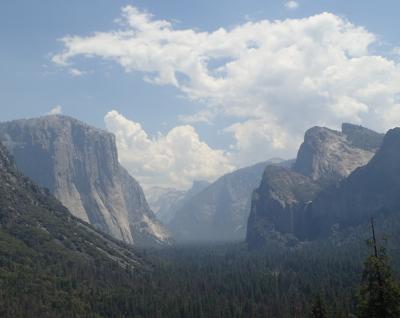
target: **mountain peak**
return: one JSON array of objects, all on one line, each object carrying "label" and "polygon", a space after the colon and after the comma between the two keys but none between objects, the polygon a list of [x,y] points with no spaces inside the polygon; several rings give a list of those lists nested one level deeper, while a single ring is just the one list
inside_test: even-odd
[{"label": "mountain peak", "polygon": [[[374,148],[379,142],[379,134],[359,126],[344,124],[343,129],[347,134],[327,128],[315,126],[308,130],[305,134],[304,141],[299,150],[295,164],[293,166],[293,170],[297,172],[310,177],[314,180],[318,180],[324,183],[336,182],[347,176],[355,169],[368,163],[374,154]],[[369,139],[374,139],[370,143]]]}]

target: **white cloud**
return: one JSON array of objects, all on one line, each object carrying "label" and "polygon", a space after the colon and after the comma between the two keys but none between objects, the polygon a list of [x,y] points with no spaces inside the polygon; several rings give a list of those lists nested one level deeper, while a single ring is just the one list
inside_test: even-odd
[{"label": "white cloud", "polygon": [[212,32],[203,32],[192,29],[176,29],[172,22],[160,20],[131,6],[122,9],[122,29],[106,32],[98,32],[88,36],[68,36],[61,39],[64,45],[64,51],[53,56],[53,61],[60,65],[71,65],[76,57],[99,58],[117,63],[128,72],[141,72],[146,80],[159,85],[174,85],[189,99],[206,105],[200,113],[180,118],[189,122],[200,121],[213,121],[214,116],[227,116],[236,124],[223,128],[237,139],[232,148],[228,158],[236,165],[244,165],[279,154],[283,156],[294,155],[305,130],[314,125],[325,125],[336,128],[344,121],[356,122],[379,130],[383,130],[397,124],[400,117],[400,68],[396,61],[370,53],[369,47],[377,42],[375,35],[335,14],[325,13],[301,19],[248,21],[231,29],[220,28]]},{"label": "white cloud", "polygon": [[208,109],[189,115],[179,115],[178,118],[181,121],[185,123],[203,123],[212,124],[212,122],[211,120],[214,116],[214,114]]},{"label": "white cloud", "polygon": [[294,149],[300,144],[302,136],[291,136],[275,124],[274,122],[267,119],[251,119],[244,122],[235,124],[225,129],[226,132],[233,133],[237,141],[236,144],[231,146],[231,151],[228,155],[231,162],[238,166],[245,166],[255,162],[260,162],[272,157],[279,157],[283,158],[287,157],[288,153],[287,148]]},{"label": "white cloud", "polygon": [[235,168],[231,164],[223,151],[210,148],[207,144],[201,141],[197,133],[193,127],[188,125],[175,127],[166,134],[160,134],[154,138],[150,138],[139,123],[129,120],[115,110],[108,112],[105,118],[105,123],[108,130],[115,134],[121,163],[146,187],[155,185],[160,186],[182,188],[186,188],[190,186],[193,180],[213,180],[222,174],[232,171]]},{"label": "white cloud", "polygon": [[80,70],[76,68],[71,68],[70,67],[69,72],[73,77],[80,77],[86,74],[85,73],[85,72]]},{"label": "white cloud", "polygon": [[54,106],[47,114],[48,115],[59,115],[63,113],[62,106],[58,105]]},{"label": "white cloud", "polygon": [[294,1],[289,1],[285,3],[286,8],[293,10],[298,8],[299,6],[298,2]]}]

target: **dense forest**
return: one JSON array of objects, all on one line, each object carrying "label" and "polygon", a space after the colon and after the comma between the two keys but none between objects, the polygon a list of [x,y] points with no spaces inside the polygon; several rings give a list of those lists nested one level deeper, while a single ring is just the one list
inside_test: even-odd
[{"label": "dense forest", "polygon": [[182,247],[141,252],[142,256],[150,260],[151,268],[124,269],[112,262],[79,260],[61,260],[42,253],[26,253],[24,245],[12,246],[13,242],[7,237],[2,237],[0,265],[0,317],[139,317],[145,318],[168,317],[205,317],[311,317],[316,301],[323,301],[327,317],[349,317],[357,312],[357,296],[362,278],[363,260],[373,251],[365,244],[353,249],[328,246],[308,246],[295,250],[285,250],[271,246],[263,251],[252,252],[240,244],[233,245]]}]

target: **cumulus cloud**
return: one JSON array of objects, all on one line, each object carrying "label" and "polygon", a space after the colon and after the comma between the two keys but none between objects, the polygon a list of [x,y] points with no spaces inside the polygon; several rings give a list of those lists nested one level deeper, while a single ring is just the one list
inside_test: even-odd
[{"label": "cumulus cloud", "polygon": [[76,57],[99,58],[117,63],[127,72],[140,72],[147,81],[160,85],[174,85],[188,98],[205,106],[198,114],[180,118],[189,122],[202,121],[213,121],[214,116],[227,116],[235,123],[229,127],[223,127],[225,132],[233,135],[236,139],[228,155],[232,163],[241,166],[279,154],[286,156],[293,156],[305,130],[314,125],[325,125],[333,128],[337,127],[344,121],[356,122],[381,131],[398,123],[400,116],[400,67],[396,61],[371,53],[370,46],[377,43],[376,36],[367,30],[333,14],[325,13],[299,19],[249,21],[230,29],[220,28],[212,32],[205,32],[192,29],[177,29],[172,22],[157,19],[150,14],[131,6],[123,7],[119,29],[106,32],[97,32],[88,36],[67,36],[61,39],[65,49],[52,57],[55,63],[69,66],[74,63]]},{"label": "cumulus cloud", "polygon": [[108,113],[105,117],[105,122],[107,129],[115,134],[121,163],[146,187],[155,185],[169,187],[186,188],[190,186],[193,180],[213,180],[222,174],[232,171],[235,167],[230,164],[229,160],[223,151],[210,148],[207,144],[200,140],[200,137],[192,126],[186,125],[175,127],[166,134],[160,134],[154,138],[150,138],[139,123],[133,121],[126,118],[121,114],[114,110]]},{"label": "cumulus cloud", "polygon": [[299,6],[298,2],[294,1],[287,1],[285,4],[286,8],[293,10],[298,8]]},{"label": "cumulus cloud", "polygon": [[51,109],[47,114],[48,115],[59,115],[63,113],[62,106],[58,105],[57,105]]},{"label": "cumulus cloud", "polygon": [[301,143],[302,135],[294,136],[290,135],[275,124],[275,123],[264,118],[262,119],[252,119],[241,123],[237,123],[225,128],[225,132],[232,133],[237,141],[236,144],[231,146],[231,150],[228,154],[230,161],[239,167],[248,165],[255,162],[260,162],[272,157],[279,157],[284,158],[288,156],[288,149],[295,149]]}]

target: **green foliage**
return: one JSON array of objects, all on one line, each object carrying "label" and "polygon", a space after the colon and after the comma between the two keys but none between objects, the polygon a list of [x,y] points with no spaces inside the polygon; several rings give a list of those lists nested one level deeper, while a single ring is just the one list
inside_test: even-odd
[{"label": "green foliage", "polygon": [[400,288],[393,275],[389,260],[386,254],[386,250],[382,247],[377,254],[369,256],[365,262],[363,275],[362,278],[362,285],[360,289],[358,312],[360,318],[396,318],[400,317]]},{"label": "green foliage", "polygon": [[324,301],[322,298],[321,294],[318,294],[316,298],[315,302],[312,308],[311,315],[312,318],[326,318],[328,314],[328,313],[325,302]]},{"label": "green foliage", "polygon": [[[357,285],[359,262],[350,262],[340,253],[309,249],[302,251],[280,251],[250,253],[240,246],[192,247],[146,252],[146,257],[154,264],[151,270],[139,271],[124,269],[111,262],[80,259],[72,259],[68,253],[63,258],[51,257],[45,249],[39,249],[37,253],[6,235],[1,235],[0,242],[7,242],[0,254],[0,286],[1,294],[0,317],[112,317],[171,318],[182,317],[186,318],[293,317],[305,317],[311,312],[316,290],[323,290],[332,312],[329,318],[346,317],[353,311],[352,296]],[[5,249],[9,256],[2,256]]]}]

